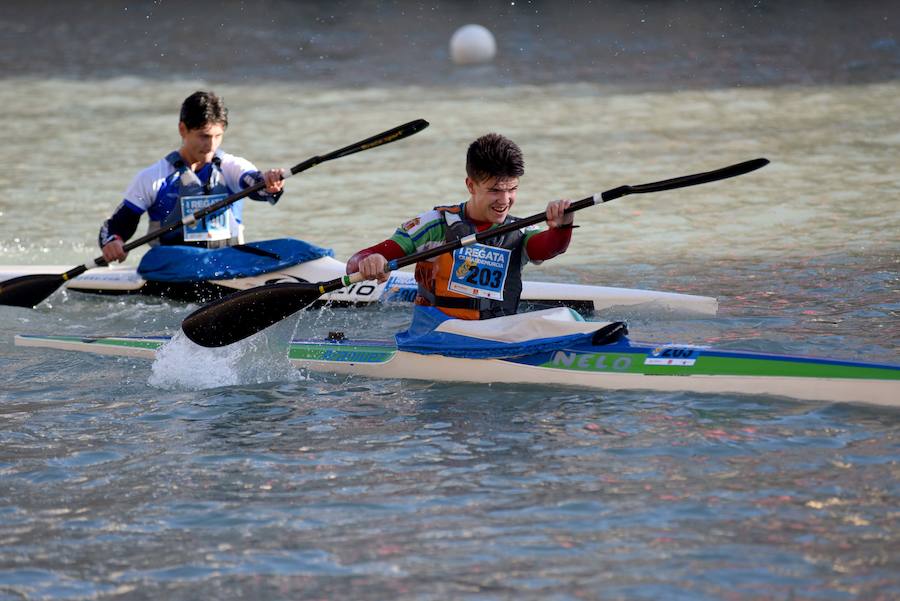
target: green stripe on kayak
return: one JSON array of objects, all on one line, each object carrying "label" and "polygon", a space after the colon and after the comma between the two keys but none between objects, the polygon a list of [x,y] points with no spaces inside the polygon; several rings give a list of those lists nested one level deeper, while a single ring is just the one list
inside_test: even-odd
[{"label": "green stripe on kayak", "polygon": [[25,336],[26,339],[72,343],[83,345],[134,348],[157,350],[169,340],[163,339],[156,340],[154,339],[136,338],[132,339],[126,338],[99,338],[72,336]]},{"label": "green stripe on kayak", "polygon": [[890,367],[845,365],[814,362],[745,357],[728,357],[701,355],[691,365],[645,365],[645,360],[654,358],[644,353],[579,353],[559,351],[552,354],[550,360],[540,365],[547,368],[588,372],[634,373],[648,375],[676,375],[681,376],[702,375],[757,376],[862,379],[900,380],[900,370]]},{"label": "green stripe on kayak", "polygon": [[[739,359],[701,355],[696,364],[703,372],[713,375],[723,374],[738,375],[824,378],[877,379],[900,380],[900,370],[884,367],[877,367],[833,364],[813,362],[745,358]],[[648,369],[647,373],[660,373]],[[648,368],[656,366],[645,366]]]},{"label": "green stripe on kayak", "polygon": [[291,344],[289,359],[295,360],[333,361],[343,363],[384,363],[393,358],[397,351],[396,347],[389,345],[324,344],[320,343],[305,344],[296,342]]}]

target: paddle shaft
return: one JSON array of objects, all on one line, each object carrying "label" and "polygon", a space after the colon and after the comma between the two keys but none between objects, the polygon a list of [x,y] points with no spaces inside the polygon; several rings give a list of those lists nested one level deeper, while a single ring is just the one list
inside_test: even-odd
[{"label": "paddle shaft", "polygon": [[[293,166],[282,179],[286,179],[291,176],[311,168],[321,163],[382,145],[407,137],[420,131],[430,125],[423,119],[418,119],[329,153],[311,157]],[[129,242],[122,247],[127,252],[179,228],[192,225],[206,216],[263,189],[266,185],[263,180],[253,185],[206,207],[179,221],[155,230]],[[92,261],[76,267],[61,275],[63,282],[76,277],[89,269],[108,265],[107,261],[101,256]]]}]

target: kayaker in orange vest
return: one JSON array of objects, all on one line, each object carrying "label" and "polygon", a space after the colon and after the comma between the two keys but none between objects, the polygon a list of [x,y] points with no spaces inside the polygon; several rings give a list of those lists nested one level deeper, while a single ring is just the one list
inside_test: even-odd
[{"label": "kayaker in orange vest", "polygon": [[[570,200],[557,200],[549,203],[546,210],[548,230],[533,226],[485,240],[484,244],[477,243],[417,264],[415,274],[418,286],[416,304],[436,307],[449,316],[465,319],[483,319],[516,313],[522,288],[521,271],[527,261],[540,262],[565,252],[571,239],[573,214],[564,214]],[[389,239],[355,253],[347,263],[347,273],[359,272],[368,279],[387,280],[389,275],[384,270],[387,262],[516,220],[510,213],[516,198],[520,178],[524,173],[524,162],[521,150],[514,142],[499,134],[491,133],[478,138],[468,147],[465,180],[470,199],[458,205],[439,206],[402,224]]]}]

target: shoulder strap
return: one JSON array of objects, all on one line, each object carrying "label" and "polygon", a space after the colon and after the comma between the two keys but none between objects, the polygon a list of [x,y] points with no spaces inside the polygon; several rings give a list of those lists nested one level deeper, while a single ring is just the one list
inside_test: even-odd
[{"label": "shoulder strap", "polygon": [[449,228],[463,221],[465,202],[457,205],[445,205],[433,207],[433,210],[440,212]]},{"label": "shoulder strap", "polygon": [[171,164],[176,170],[180,172],[187,168],[187,166],[184,161],[179,152],[177,150],[170,152],[167,156],[166,154],[165,160]]},{"label": "shoulder strap", "polygon": [[178,175],[181,185],[195,185],[199,186],[200,182],[196,175],[188,166],[177,150],[169,153],[165,158],[166,161],[170,163]]}]

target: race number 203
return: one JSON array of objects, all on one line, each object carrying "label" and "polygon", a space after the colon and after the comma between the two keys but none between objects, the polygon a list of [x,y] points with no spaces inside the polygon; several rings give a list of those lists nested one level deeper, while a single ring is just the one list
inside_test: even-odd
[{"label": "race number 203", "polygon": [[503,290],[509,266],[511,253],[509,249],[498,248],[476,243],[456,250],[453,254],[453,264],[451,276],[448,283],[448,290],[472,297],[496,300],[503,300]]}]

